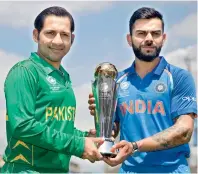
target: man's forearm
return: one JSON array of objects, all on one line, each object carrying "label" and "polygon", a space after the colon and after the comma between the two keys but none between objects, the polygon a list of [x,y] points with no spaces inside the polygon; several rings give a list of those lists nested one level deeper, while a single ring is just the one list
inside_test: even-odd
[{"label": "man's forearm", "polygon": [[41,148],[47,149],[52,151],[76,156],[81,157],[82,154],[84,149],[84,138],[82,137],[78,137],[72,134],[68,134],[52,129],[46,125],[40,122],[39,122],[32,118],[31,120],[25,120],[19,124],[17,125],[19,126],[12,127],[13,131],[12,135],[14,139],[18,139],[30,144],[37,146]]},{"label": "man's forearm", "polygon": [[[138,146],[140,151],[144,152],[153,151],[163,150],[175,147],[189,142],[192,134],[193,128],[193,122],[185,125],[185,117],[181,123],[179,119],[178,122],[171,127],[150,137],[137,141]],[[190,125],[192,126],[189,126]]]}]

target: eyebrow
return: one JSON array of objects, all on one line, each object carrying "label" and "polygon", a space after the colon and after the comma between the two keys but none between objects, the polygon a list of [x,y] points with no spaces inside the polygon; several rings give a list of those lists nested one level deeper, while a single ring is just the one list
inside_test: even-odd
[{"label": "eyebrow", "polygon": [[[46,29],[45,32],[58,32],[56,30],[52,29]],[[68,34],[69,36],[70,32],[65,31],[61,31],[61,33]]]},{"label": "eyebrow", "polygon": [[[148,30],[136,30],[136,32],[148,32]],[[162,30],[152,30],[149,32],[162,32]]]},{"label": "eyebrow", "polygon": [[70,34],[70,32],[63,31],[62,33],[61,31],[61,34],[65,34],[69,36]]}]

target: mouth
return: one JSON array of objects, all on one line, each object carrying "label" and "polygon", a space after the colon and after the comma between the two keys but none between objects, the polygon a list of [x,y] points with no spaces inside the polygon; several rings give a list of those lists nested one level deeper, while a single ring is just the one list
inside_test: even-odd
[{"label": "mouth", "polygon": [[155,49],[155,47],[153,46],[142,46],[142,48],[149,49]]},{"label": "mouth", "polygon": [[50,47],[51,50],[56,51],[63,51],[63,48],[52,48]]},{"label": "mouth", "polygon": [[141,47],[143,50],[152,51],[156,50],[155,49],[155,47],[151,46],[145,46]]}]

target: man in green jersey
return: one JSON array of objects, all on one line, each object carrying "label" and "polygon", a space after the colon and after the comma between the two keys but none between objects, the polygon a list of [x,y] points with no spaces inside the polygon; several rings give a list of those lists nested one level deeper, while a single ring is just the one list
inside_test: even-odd
[{"label": "man in green jersey", "polygon": [[74,22],[71,14],[61,7],[50,7],[40,13],[35,20],[35,28],[33,32],[34,41],[38,44],[38,49],[36,53],[31,53],[30,58],[26,60],[19,62],[11,68],[6,79],[4,88],[6,100],[7,115],[6,118],[7,140],[8,144],[4,156],[5,165],[3,166],[2,171],[7,173],[32,172],[65,173],[69,171],[69,164],[71,155],[90,160],[92,163],[103,158],[97,149],[95,143],[102,144],[104,139],[89,137],[92,132],[83,132],[74,128],[74,123],[76,107],[76,102],[69,75],[60,64],[62,59],[69,51],[74,39]]}]

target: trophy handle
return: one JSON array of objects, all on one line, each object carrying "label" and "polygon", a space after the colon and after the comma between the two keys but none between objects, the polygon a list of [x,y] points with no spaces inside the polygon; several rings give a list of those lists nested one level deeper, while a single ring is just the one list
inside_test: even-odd
[{"label": "trophy handle", "polygon": [[97,84],[96,79],[95,81],[91,81],[92,83],[92,92],[95,99],[95,106],[96,104],[95,110],[94,121],[96,132],[96,136],[99,137],[100,137],[100,127],[99,123],[100,125],[99,114],[99,104],[98,95],[98,91],[97,87],[98,88],[96,84]]}]

